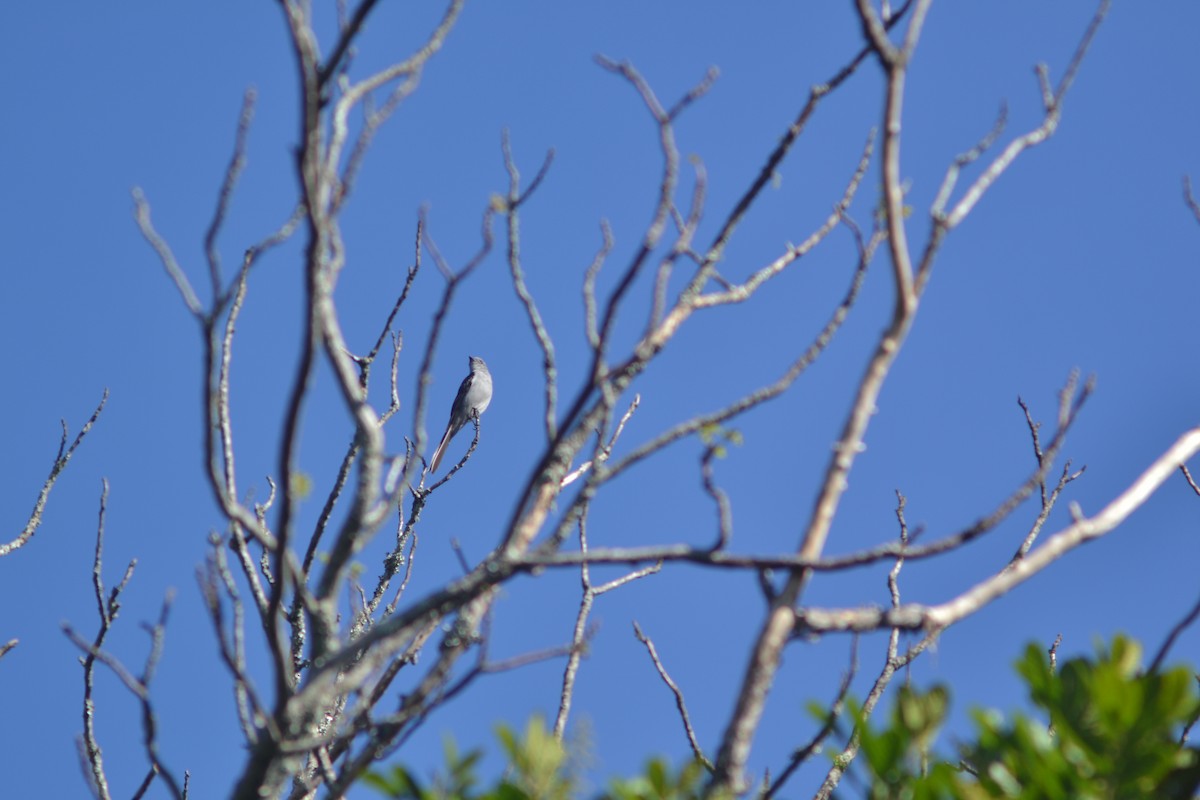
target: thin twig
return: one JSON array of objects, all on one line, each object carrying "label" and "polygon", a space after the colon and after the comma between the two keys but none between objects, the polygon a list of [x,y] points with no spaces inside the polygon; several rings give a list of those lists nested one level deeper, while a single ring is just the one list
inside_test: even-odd
[{"label": "thin twig", "polygon": [[99,661],[107,666],[139,701],[142,711],[143,744],[154,774],[161,775],[176,800],[185,800],[186,795],[170,771],[165,768],[158,751],[157,722],[149,696],[149,688],[162,653],[163,635],[172,598],[170,593],[166,596],[158,621],[152,626],[145,626],[151,635],[151,645],[140,677],[136,676],[117,659],[101,648],[119,612],[119,598],[133,574],[136,559],[129,563],[120,582],[109,593],[105,593],[102,576],[102,551],[108,484],[105,480],[102,490],[93,569],[93,584],[100,620],[100,628],[94,640],[89,643],[68,624],[63,624],[63,630],[70,640],[86,654],[82,662],[85,679],[84,706],[84,733],[81,738],[81,751],[84,755],[89,783],[99,798],[109,798],[100,747],[95,737],[93,689],[95,661]]},{"label": "thin twig", "polygon": [[1200,487],[1194,479],[1189,470],[1186,464],[1181,464],[1180,469],[1189,485],[1197,495],[1200,495]]},{"label": "thin twig", "polygon": [[1158,650],[1147,670],[1151,674],[1158,672],[1164,664],[1170,650],[1181,635],[1200,618],[1200,600],[1198,600],[1188,612],[1174,625]]},{"label": "thin twig", "polygon": [[[559,706],[553,730],[556,738],[562,741],[573,698],[574,688],[579,666],[592,632],[588,625],[588,619],[595,600],[598,596],[660,571],[661,563],[636,570],[597,587],[592,584],[589,567],[585,562],[580,568],[582,595],[571,640],[570,651],[564,670]],[[587,551],[586,510],[578,519],[580,547],[583,552]]]},{"label": "thin twig", "polygon": [[545,401],[544,420],[547,441],[552,442],[556,438],[557,372],[554,346],[532,295],[525,281],[520,252],[520,229],[518,209],[533,193],[541,183],[548,171],[554,156],[554,150],[548,151],[541,167],[531,184],[523,193],[520,189],[520,175],[512,153],[509,134],[506,128],[502,133],[501,145],[505,166],[509,176],[509,190],[503,206],[507,220],[508,245],[507,258],[514,289],[525,310],[529,322],[542,353]]},{"label": "thin twig", "polygon": [[217,298],[221,296],[222,286],[220,253],[215,243],[226,218],[234,189],[246,163],[246,152],[249,129],[254,115],[257,93],[252,87],[245,92],[236,132],[234,149],[220,189],[214,214],[204,238],[204,246],[209,267],[212,297]]},{"label": "thin twig", "polygon": [[1197,201],[1193,193],[1190,177],[1185,175],[1183,179],[1183,185],[1184,199],[1185,203],[1192,213],[1199,224],[1200,222],[1200,202]]},{"label": "thin twig", "polygon": [[10,542],[0,544],[0,557],[6,556],[25,545],[34,534],[40,525],[48,498],[59,476],[66,467],[72,457],[99,417],[109,396],[107,387],[98,405],[69,446],[67,444],[68,430],[64,419],[61,423],[62,432],[58,451],[48,476],[37,496],[33,509],[21,533]]},{"label": "thin twig", "polygon": [[923,629],[940,630],[970,615],[1032,577],[1069,552],[1085,543],[1101,537],[1118,527],[1166,481],[1180,463],[1200,452],[1200,427],[1187,432],[1143,472],[1129,487],[1095,515],[1087,517],[1078,512],[1073,523],[1048,539],[1028,556],[949,601],[934,606],[906,605],[886,611],[865,608],[832,610],[806,609],[797,613],[797,624],[802,631],[863,631],[893,627],[912,630]]},{"label": "thin twig", "polygon": [[654,666],[660,677],[673,694],[688,741],[696,759],[702,763],[710,772],[714,769],[712,762],[707,758],[700,747],[695,735],[682,692],[667,672],[658,655],[652,640],[644,634],[637,622],[633,621],[633,626],[636,638],[645,646]]},{"label": "thin twig", "polygon": [[825,721],[820,728],[807,743],[793,751],[786,766],[760,795],[760,800],[769,800],[775,796],[799,767],[820,750],[825,740],[836,730],[838,718],[841,713],[851,685],[858,672],[859,662],[858,654],[859,638],[853,637],[850,650],[850,664],[844,675],[838,690],[827,712]]}]

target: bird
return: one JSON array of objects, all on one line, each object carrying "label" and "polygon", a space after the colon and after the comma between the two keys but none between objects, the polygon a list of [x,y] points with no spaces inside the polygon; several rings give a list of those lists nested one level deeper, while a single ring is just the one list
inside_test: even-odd
[{"label": "bird", "polygon": [[492,377],[484,360],[476,356],[469,356],[470,372],[461,383],[451,409],[448,423],[444,434],[430,460],[430,472],[436,472],[444,455],[446,448],[454,436],[471,420],[477,420],[490,404],[493,393]]}]

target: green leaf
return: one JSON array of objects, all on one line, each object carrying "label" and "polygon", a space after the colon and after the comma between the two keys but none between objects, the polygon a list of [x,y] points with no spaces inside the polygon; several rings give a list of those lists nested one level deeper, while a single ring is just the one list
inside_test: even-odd
[{"label": "green leaf", "polygon": [[304,472],[297,470],[291,474],[290,493],[293,498],[297,500],[303,500],[309,497],[313,488],[313,482],[311,476]]}]

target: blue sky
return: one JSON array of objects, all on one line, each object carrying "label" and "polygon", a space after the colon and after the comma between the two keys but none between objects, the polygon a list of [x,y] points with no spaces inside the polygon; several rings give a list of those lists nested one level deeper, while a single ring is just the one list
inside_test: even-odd
[{"label": "blue sky", "polygon": [[[6,4],[0,11],[0,73],[8,110],[0,135],[0,199],[6,283],[0,306],[6,349],[0,516],[8,538],[22,526],[54,455],[62,416],[75,431],[109,387],[110,405],[55,489],[41,530],[24,549],[0,561],[0,641],[22,640],[0,663],[0,753],[8,753],[4,792],[15,797],[84,797],[73,738],[81,731],[81,673],[61,621],[90,636],[97,624],[89,579],[101,477],[110,480],[105,577],[111,585],[131,557],[139,562],[109,648],[133,666],[145,656],[144,631],[169,588],[178,590],[155,692],[167,764],[191,771],[196,797],[225,795],[244,758],[230,691],[193,578],[220,518],[202,481],[200,335],[131,219],[131,187],[143,187],[159,227],[196,283],[202,283],[202,244],[246,87],[260,96],[244,174],[221,243],[226,264],[284,220],[292,205],[296,106],[291,55],[275,3]],[[895,537],[894,491],[908,496],[908,521],[935,537],[964,527],[999,503],[1034,467],[1018,395],[1051,427],[1057,392],[1072,369],[1097,376],[1097,388],[1064,452],[1087,472],[1067,492],[1088,513],[1102,507],[1196,420],[1200,381],[1191,348],[1200,278],[1200,227],[1181,201],[1181,176],[1200,177],[1200,96],[1194,76],[1195,3],[1117,3],[1094,44],[1053,139],[1023,156],[945,244],[912,334],[886,388],[826,550],[841,554]],[[472,2],[412,97],[378,137],[343,221],[349,263],[337,291],[342,322],[353,346],[368,349],[410,264],[417,209],[427,205],[432,237],[455,264],[475,252],[482,210],[507,184],[498,142],[506,127],[527,180],[550,147],[557,155],[546,182],[523,210],[523,251],[530,286],[558,346],[564,394],[580,384],[586,359],[579,285],[609,219],[617,244],[604,279],[611,279],[638,243],[654,203],[659,159],[652,123],[631,88],[593,63],[594,53],[631,61],[668,103],[717,66],[721,79],[677,124],[680,151],[702,158],[710,181],[705,243],[808,95],[844,63],[860,36],[850,4]],[[1196,598],[1198,498],[1174,479],[1114,534],[1082,549],[956,628],[911,668],[914,681],[952,683],[959,731],[971,705],[1011,708],[1022,700],[1011,665],[1025,642],[1063,636],[1062,653],[1090,652],[1095,639],[1126,630],[1153,648]],[[763,605],[752,577],[676,566],[597,601],[598,632],[580,676],[573,721],[591,731],[594,779],[633,772],[652,753],[680,760],[687,750],[671,698],[630,631],[636,618],[685,692],[702,746],[716,749]],[[920,244],[945,166],[990,128],[1002,101],[1010,111],[1005,141],[1039,122],[1035,62],[1059,76],[1093,10],[1092,4],[1020,2],[934,4],[908,84],[902,174],[911,181],[909,235]],[[478,453],[425,514],[412,597],[456,575],[451,536],[475,559],[493,546],[539,453],[540,359],[498,249],[463,289],[438,352],[429,428],[439,428],[470,353],[486,357],[497,384]],[[735,424],[745,441],[715,467],[734,511],[733,550],[756,553],[794,550],[857,378],[890,310],[889,269],[880,258],[848,323],[820,362],[783,397]],[[854,256],[851,238],[839,230],[751,305],[715,310],[686,329],[634,387],[643,398],[619,448],[629,451],[672,424],[773,380],[819,329],[847,286]],[[880,71],[870,63],[826,102],[727,252],[722,270],[742,277],[815,228],[837,199],[882,108]],[[234,356],[233,411],[243,486],[265,493],[296,349],[301,281],[297,242],[268,256],[253,278]],[[593,507],[592,546],[712,541],[716,525],[698,475],[699,442],[686,440],[615,482]],[[487,679],[431,719],[400,757],[421,773],[440,763],[441,735],[451,730],[463,748],[492,743],[492,725],[556,710],[561,661]],[[847,662],[849,639],[834,636],[789,647],[750,764],[777,773],[789,751],[812,734],[804,703],[829,699]],[[513,582],[496,607],[496,657],[566,642],[578,602],[578,576],[566,571]],[[1030,505],[969,550],[903,570],[903,598],[930,604],[954,595],[1002,567],[1037,511]],[[98,678],[98,730],[116,793],[129,795],[144,772],[135,704],[109,673]],[[330,483],[351,427],[324,371],[305,420],[301,465],[319,488]],[[442,13],[437,4],[381,5],[359,47],[359,74],[409,52]],[[400,382],[411,387],[441,282],[428,264],[398,325],[405,333]],[[886,603],[885,565],[815,580],[806,599],[817,606]],[[874,164],[850,213],[868,226],[880,183]],[[882,635],[862,644],[859,694],[882,665]],[[824,770],[803,769],[784,796],[808,796]],[[622,318],[621,341],[631,341],[643,323],[644,303]],[[1187,633],[1173,655],[1196,664],[1200,633]],[[409,434],[411,391],[388,443]],[[1061,507],[1047,531],[1066,524]]]}]

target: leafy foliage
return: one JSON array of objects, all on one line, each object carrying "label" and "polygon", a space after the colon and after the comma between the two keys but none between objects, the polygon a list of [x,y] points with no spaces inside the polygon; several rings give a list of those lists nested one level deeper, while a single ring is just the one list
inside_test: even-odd
[{"label": "leafy foliage", "polygon": [[1008,722],[997,711],[974,711],[975,740],[961,746],[961,762],[927,761],[948,706],[948,691],[938,686],[926,692],[907,689],[900,692],[888,727],[876,732],[859,716],[863,766],[869,771],[869,798],[959,798],[967,800],[982,798],[1130,798],[1192,798],[1200,788],[1200,749],[1180,744],[1180,734],[1200,713],[1194,676],[1184,666],[1148,674],[1140,672],[1141,648],[1135,641],[1118,635],[1109,649],[1099,648],[1095,657],[1070,659],[1056,672],[1038,647],[1030,644],[1015,667],[1029,688],[1031,701],[1046,719],[1015,713]]},{"label": "leafy foliage", "polygon": [[364,777],[364,782],[387,797],[403,800],[565,800],[576,795],[577,782],[570,768],[567,750],[549,731],[540,717],[534,717],[528,723],[522,737],[505,725],[497,726],[496,735],[504,751],[508,765],[504,776],[491,788],[478,790],[477,766],[484,753],[478,749],[461,755],[454,741],[449,736],[444,743],[445,769],[435,775],[428,788],[407,768],[395,764],[388,773],[373,772]]},{"label": "leafy foliage", "polygon": [[[988,800],[999,798],[1074,800],[1093,798],[1127,800],[1194,798],[1200,789],[1200,749],[1180,743],[1181,734],[1200,714],[1200,701],[1194,676],[1185,666],[1143,674],[1139,643],[1119,635],[1108,649],[1100,647],[1094,657],[1069,659],[1056,671],[1038,646],[1030,644],[1016,666],[1042,719],[1017,712],[1007,719],[996,711],[974,711],[975,739],[960,745],[961,759],[952,762],[936,756],[935,747],[950,706],[950,691],[942,685],[924,691],[904,686],[898,693],[886,726],[876,730],[858,707],[850,706],[859,737],[859,758],[843,767],[865,775],[863,796],[872,800]],[[389,773],[371,773],[364,781],[387,797],[402,800],[563,800],[583,796],[584,790],[571,767],[572,753],[549,732],[540,718],[533,718],[521,736],[505,725],[497,726],[497,736],[509,766],[492,787],[481,789],[477,771],[481,750],[460,754],[451,738],[445,743],[445,768],[425,787],[406,767],[394,766]],[[675,770],[662,758],[653,758],[640,775],[612,780],[598,800],[690,800],[704,796],[707,771],[695,760]]]},{"label": "leafy foliage", "polygon": [[[527,725],[522,736],[506,725],[497,725],[496,734],[507,760],[506,772],[491,788],[479,789],[477,766],[483,755],[478,749],[461,755],[451,737],[444,744],[445,766],[426,787],[408,768],[395,764],[388,772],[373,772],[364,777],[364,783],[376,789],[386,797],[398,800],[564,800],[581,796],[583,790],[571,766],[582,746],[575,744],[571,753],[546,727],[542,718],[534,717]],[[627,779],[614,779],[606,792],[601,793],[602,800],[689,800],[700,797],[707,772],[699,762],[689,762],[674,772],[665,760],[657,758],[648,762],[643,774]]]},{"label": "leafy foliage", "polygon": [[928,765],[926,757],[932,747],[949,709],[949,691],[943,687],[937,686],[923,693],[906,686],[901,688],[893,708],[889,727],[878,731],[871,728],[860,708],[854,707],[850,711],[858,724],[860,756],[871,778],[865,796],[873,800],[903,797],[921,800],[955,796],[947,793],[959,778],[957,769],[941,762]]},{"label": "leafy foliage", "polygon": [[648,761],[644,774],[628,779],[617,779],[612,781],[608,792],[602,796],[602,800],[688,800],[701,797],[703,793],[704,781],[707,773],[702,763],[698,761],[690,761],[673,773],[668,765],[662,759],[656,758]]}]

